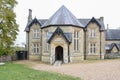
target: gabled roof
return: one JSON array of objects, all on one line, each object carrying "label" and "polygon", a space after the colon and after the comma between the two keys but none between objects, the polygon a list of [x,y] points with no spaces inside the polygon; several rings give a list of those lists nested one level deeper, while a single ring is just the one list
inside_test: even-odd
[{"label": "gabled roof", "polygon": [[95,22],[100,26],[100,30],[105,30],[104,22],[103,21],[99,19],[95,19],[94,17],[91,19],[78,19],[64,6],[61,7],[61,8],[57,10],[55,14],[49,19],[39,19],[39,20],[35,18],[28,23],[25,29],[25,31],[29,31],[30,27],[33,23],[38,23],[40,26],[40,28],[44,28],[48,26],[55,26],[53,25],[58,26],[75,26],[79,27],[86,28],[87,25],[91,22]]},{"label": "gabled roof", "polygon": [[99,26],[100,30],[105,30],[105,27],[103,21],[99,20],[100,19],[95,19],[93,16],[92,19],[80,19],[78,20],[82,22],[82,25],[83,23],[86,29],[88,25],[92,22],[94,22]]},{"label": "gabled roof", "polygon": [[111,44],[106,44],[105,47],[106,50],[111,50]]},{"label": "gabled roof", "polygon": [[110,29],[106,30],[106,40],[120,40],[120,30],[118,29]]},{"label": "gabled roof", "polygon": [[56,34],[61,35],[63,36],[68,43],[71,43],[72,38],[72,34],[70,33],[63,33],[62,29],[58,27],[55,31],[54,33],[48,33],[47,38],[48,41],[46,42],[50,43],[53,38]]},{"label": "gabled roof", "polygon": [[41,24],[42,25],[47,21],[49,20],[47,19],[40,19],[38,20]]},{"label": "gabled roof", "polygon": [[42,28],[52,25],[75,25],[73,26],[85,27],[81,24],[83,23],[80,23],[74,15],[64,6],[61,7],[61,8],[57,10],[55,14],[47,21],[46,21],[44,25],[42,25]]},{"label": "gabled roof", "polygon": [[119,52],[120,49],[119,46],[120,48],[119,44],[120,46],[120,44],[114,43],[110,44],[106,44],[105,49],[109,51],[111,51],[115,46]]},{"label": "gabled roof", "polygon": [[120,52],[120,43],[116,43],[117,47],[118,46]]},{"label": "gabled roof", "polygon": [[29,32],[31,26],[35,23],[35,24],[38,23],[41,27],[41,23],[36,19],[38,18],[34,18],[34,19],[30,21],[27,25],[25,29],[26,32]]},{"label": "gabled roof", "polygon": [[84,26],[84,27],[88,24],[91,19],[85,19],[87,18],[83,19],[78,19]]}]

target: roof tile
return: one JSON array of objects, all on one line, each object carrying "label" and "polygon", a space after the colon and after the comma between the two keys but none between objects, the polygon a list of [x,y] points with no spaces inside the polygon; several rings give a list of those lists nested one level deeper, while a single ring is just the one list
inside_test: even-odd
[{"label": "roof tile", "polygon": [[57,10],[55,14],[41,27],[44,27],[52,25],[72,25],[76,26],[85,27],[81,24],[83,23],[80,23],[74,15],[64,6],[61,7],[61,8]]}]

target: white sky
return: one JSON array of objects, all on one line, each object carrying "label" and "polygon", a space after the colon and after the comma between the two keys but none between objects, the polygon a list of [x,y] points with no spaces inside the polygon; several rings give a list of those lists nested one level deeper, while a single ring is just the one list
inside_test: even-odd
[{"label": "white sky", "polygon": [[28,14],[28,9],[32,9],[32,14],[33,18],[35,17],[39,19],[49,19],[56,11],[57,10],[63,5],[67,7],[73,14],[77,18],[91,18],[93,17],[98,18],[102,16],[104,17],[104,22],[106,27],[106,24],[109,24],[109,28],[116,28],[120,27],[120,0],[16,0],[18,1],[18,5],[16,5],[15,10],[17,23],[19,24],[19,29],[20,31],[15,43],[21,45],[21,44],[26,42],[26,38],[24,30],[26,26],[27,22]]}]

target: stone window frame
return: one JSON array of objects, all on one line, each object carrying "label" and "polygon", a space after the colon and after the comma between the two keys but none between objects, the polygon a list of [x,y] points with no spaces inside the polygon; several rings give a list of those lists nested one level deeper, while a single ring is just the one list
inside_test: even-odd
[{"label": "stone window frame", "polygon": [[49,32],[47,30],[46,35],[46,51],[49,51],[49,43],[47,41],[47,36]]},{"label": "stone window frame", "polygon": [[89,29],[89,37],[91,38],[95,38],[96,36],[96,29]]},{"label": "stone window frame", "polygon": [[39,33],[40,33],[39,30],[40,29],[33,29],[33,38],[40,38]]},{"label": "stone window frame", "polygon": [[33,53],[34,55],[38,55],[40,51],[39,48],[39,43],[33,43]]},{"label": "stone window frame", "polygon": [[76,31],[75,29],[74,34],[74,51],[77,52],[79,51],[79,31]]},{"label": "stone window frame", "polygon": [[97,43],[89,43],[89,54],[96,54],[96,49]]},{"label": "stone window frame", "polygon": [[47,29],[45,32],[45,38],[46,36],[45,41],[45,48],[44,52],[49,52],[49,47],[50,49],[49,44],[47,41],[47,36],[49,32]]}]

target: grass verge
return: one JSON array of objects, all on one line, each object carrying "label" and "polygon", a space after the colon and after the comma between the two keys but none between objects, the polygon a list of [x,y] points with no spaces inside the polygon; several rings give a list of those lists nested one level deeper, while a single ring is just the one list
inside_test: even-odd
[{"label": "grass verge", "polygon": [[29,68],[26,66],[19,64],[10,63],[6,63],[4,66],[0,66],[0,80],[82,80],[79,78],[77,78],[69,76],[56,73],[53,73],[44,71],[40,71],[34,70],[30,68]]}]

